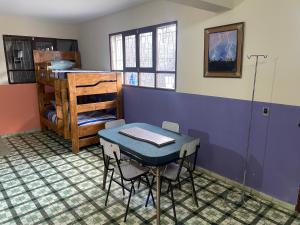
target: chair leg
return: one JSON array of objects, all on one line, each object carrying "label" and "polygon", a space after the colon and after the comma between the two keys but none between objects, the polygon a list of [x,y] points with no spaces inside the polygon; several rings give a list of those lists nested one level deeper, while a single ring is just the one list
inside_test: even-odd
[{"label": "chair leg", "polygon": [[183,190],[181,188],[181,183],[179,175],[178,178],[178,186],[179,190]]},{"label": "chair leg", "polygon": [[113,169],[112,173],[109,185],[107,192],[107,194],[105,202],[105,206],[107,206],[108,197],[110,192],[111,184],[113,179],[114,171]]},{"label": "chair leg", "polygon": [[[151,196],[153,203],[154,208],[155,206],[155,202],[152,191],[152,188],[147,175],[145,175],[146,180],[148,188],[149,188],[149,192]],[[146,204],[149,204],[148,203],[149,197],[149,193],[147,199],[147,200]],[[145,205],[145,206],[146,207],[148,206]]]},{"label": "chair leg", "polygon": [[141,178],[139,178],[138,186],[138,190],[139,190],[141,181]]},{"label": "chair leg", "polygon": [[108,171],[105,166],[104,170],[103,179],[102,188],[104,191],[106,187],[106,183]]},{"label": "chair leg", "polygon": [[134,185],[134,181],[131,181],[133,189],[133,194],[137,193],[136,192]]},{"label": "chair leg", "polygon": [[123,196],[125,196],[124,184],[123,179],[121,176],[121,180],[122,188]]},{"label": "chair leg", "polygon": [[152,185],[151,187],[150,185],[148,195],[146,200],[145,207],[149,206],[148,205],[149,199],[151,194],[150,191],[152,189]]},{"label": "chair leg", "polygon": [[162,189],[163,177],[160,177],[160,193],[162,193]]},{"label": "chair leg", "polygon": [[168,194],[170,190],[170,186],[171,184],[169,182],[167,190],[167,194]]},{"label": "chair leg", "polygon": [[176,213],[175,204],[173,191],[173,187],[171,183],[172,182],[169,182],[171,195],[172,203],[173,212],[174,214],[175,224],[177,224],[177,220]]},{"label": "chair leg", "polygon": [[192,185],[192,192],[194,200],[196,206],[199,207],[197,198],[195,188],[193,177],[193,175],[191,171],[189,171],[191,181]]},{"label": "chair leg", "polygon": [[151,183],[152,187],[153,185],[155,180],[155,176],[153,175]]},{"label": "chair leg", "polygon": [[148,194],[145,206],[146,208],[148,206],[148,202],[150,197],[150,193],[151,195],[150,190],[152,193],[151,189],[152,190],[154,184],[155,176],[153,176],[152,180],[150,185]]},{"label": "chair leg", "polygon": [[126,222],[128,212],[129,208],[129,206],[131,198],[132,192],[134,188],[134,185],[132,184],[130,191],[127,205],[125,215],[124,222]]},{"label": "chair leg", "polygon": [[[104,156],[104,151],[102,148],[103,153],[104,169],[103,179],[102,188],[104,191],[106,188],[106,183],[108,174],[108,170],[107,167],[109,167],[109,160],[107,156],[105,154]],[[106,167],[106,163],[108,164]]]}]

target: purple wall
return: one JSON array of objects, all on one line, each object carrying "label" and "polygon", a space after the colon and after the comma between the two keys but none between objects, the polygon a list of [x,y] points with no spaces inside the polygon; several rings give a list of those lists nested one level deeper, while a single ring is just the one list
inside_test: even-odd
[{"label": "purple wall", "polygon": [[[250,114],[250,101],[180,93],[169,91],[130,87],[124,87],[125,118],[129,122],[145,122],[160,126],[163,120],[178,122],[183,133],[201,138],[201,148],[199,152],[197,164],[205,168],[232,179],[241,182],[244,162],[246,154],[246,147]],[[277,198],[295,204],[300,182],[300,129],[298,125],[300,121],[300,107],[256,102],[254,109],[251,136],[251,153],[249,159],[249,171],[247,179],[247,185]],[[269,106],[271,111],[268,117],[262,115],[262,106]]]}]

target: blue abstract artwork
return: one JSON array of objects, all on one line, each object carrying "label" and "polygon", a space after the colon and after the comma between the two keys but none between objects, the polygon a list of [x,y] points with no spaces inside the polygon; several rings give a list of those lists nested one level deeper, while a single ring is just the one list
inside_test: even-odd
[{"label": "blue abstract artwork", "polygon": [[208,71],[212,72],[235,72],[237,69],[237,40],[238,30],[232,30],[228,31],[211,33],[209,34],[208,53]]}]

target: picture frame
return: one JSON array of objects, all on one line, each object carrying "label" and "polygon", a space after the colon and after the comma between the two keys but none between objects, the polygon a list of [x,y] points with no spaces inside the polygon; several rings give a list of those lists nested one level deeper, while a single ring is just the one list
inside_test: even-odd
[{"label": "picture frame", "polygon": [[242,74],[243,53],[244,31],[244,22],[209,28],[206,28],[204,32],[204,77],[210,77],[233,78],[241,78]]}]

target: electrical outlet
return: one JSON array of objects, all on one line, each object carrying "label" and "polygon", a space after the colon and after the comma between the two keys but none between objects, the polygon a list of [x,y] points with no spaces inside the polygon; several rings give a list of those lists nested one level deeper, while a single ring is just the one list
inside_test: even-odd
[{"label": "electrical outlet", "polygon": [[263,107],[263,108],[262,112],[263,116],[269,116],[269,107]]}]

